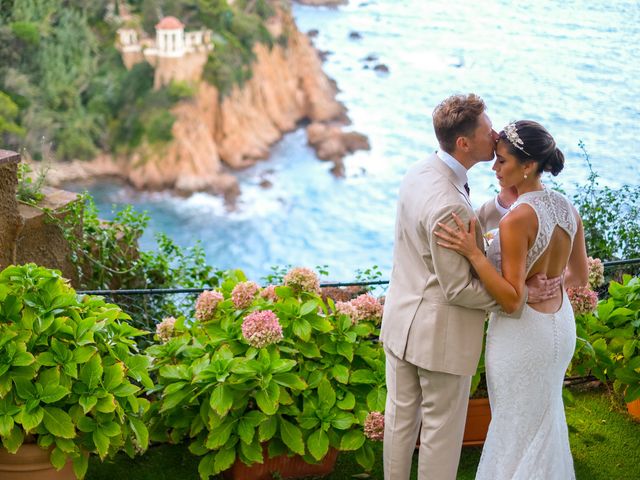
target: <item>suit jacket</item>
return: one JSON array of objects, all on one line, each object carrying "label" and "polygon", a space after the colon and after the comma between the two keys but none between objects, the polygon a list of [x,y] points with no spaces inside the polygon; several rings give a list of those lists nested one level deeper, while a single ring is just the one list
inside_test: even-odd
[{"label": "suit jacket", "polygon": [[[380,338],[386,348],[399,358],[425,369],[460,375],[474,375],[482,348],[486,311],[498,306],[480,283],[467,260],[458,253],[437,245],[438,238],[434,234],[440,222],[455,226],[450,213],[456,212],[467,225],[475,214],[467,195],[453,171],[433,153],[429,158],[414,165],[407,173],[401,184],[397,210],[393,263],[389,289],[386,297]],[[476,236],[479,246],[483,249],[484,240],[480,223],[500,217],[492,199],[479,210],[482,215],[477,226]]]}]

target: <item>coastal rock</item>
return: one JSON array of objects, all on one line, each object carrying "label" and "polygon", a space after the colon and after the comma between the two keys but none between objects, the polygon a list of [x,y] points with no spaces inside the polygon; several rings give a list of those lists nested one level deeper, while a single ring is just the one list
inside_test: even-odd
[{"label": "coastal rock", "polygon": [[[143,145],[130,155],[115,155],[103,154],[88,162],[69,162],[53,165],[48,174],[48,181],[55,186],[67,181],[88,180],[98,177],[111,176],[122,178],[138,189],[155,190],[169,189],[184,194],[199,191],[205,191],[233,198],[239,194],[238,180],[225,170],[225,165],[234,169],[246,168],[269,156],[270,146],[281,138],[283,134],[296,128],[300,121],[307,119],[314,123],[345,122],[346,110],[335,98],[337,90],[334,82],[322,71],[321,61],[309,38],[298,30],[290,14],[281,11],[276,20],[270,19],[269,29],[289,32],[287,49],[275,44],[272,48],[259,44],[254,46],[255,59],[252,78],[240,88],[236,87],[221,100],[218,90],[205,82],[199,82],[194,98],[177,103],[171,110],[176,119],[172,129],[173,139],[167,144],[160,146]],[[350,150],[341,138],[318,149],[319,155],[337,159]]]},{"label": "coastal rock", "polygon": [[389,68],[387,65],[383,64],[377,64],[374,68],[374,69],[376,72],[385,73],[389,73]]},{"label": "coastal rock", "polygon": [[348,153],[352,153],[358,150],[370,150],[368,138],[364,135],[357,132],[343,132],[340,125],[320,123],[318,122],[309,125],[306,130],[308,143],[315,148],[319,159],[331,161],[335,163],[334,174],[342,175],[344,171],[344,167],[342,160]]}]

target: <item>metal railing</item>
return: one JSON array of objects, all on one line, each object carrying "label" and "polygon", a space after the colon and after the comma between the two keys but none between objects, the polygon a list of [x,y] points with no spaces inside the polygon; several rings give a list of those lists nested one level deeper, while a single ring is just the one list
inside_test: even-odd
[{"label": "metal railing", "polygon": [[[105,297],[107,301],[118,305],[131,316],[134,324],[138,327],[151,331],[155,331],[155,325],[167,316],[184,316],[189,319],[195,315],[195,301],[200,293],[211,288],[178,288],[144,289],[94,290],[78,290],[77,294],[98,295]],[[389,284],[389,280],[371,280],[366,281],[326,282],[320,284],[324,294],[338,300],[345,299],[369,290],[374,296],[381,296],[385,294]],[[606,297],[608,281],[613,280],[620,281],[624,273],[635,275],[640,274],[640,258],[604,262],[606,283],[604,287],[598,291],[600,298]]]}]

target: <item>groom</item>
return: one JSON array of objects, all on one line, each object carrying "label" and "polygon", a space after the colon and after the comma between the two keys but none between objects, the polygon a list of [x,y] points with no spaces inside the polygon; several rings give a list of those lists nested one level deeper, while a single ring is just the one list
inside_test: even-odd
[{"label": "groom", "polygon": [[[471,377],[475,372],[481,351],[486,311],[498,307],[479,282],[466,259],[455,252],[438,246],[434,232],[439,221],[454,227],[451,213],[455,212],[466,223],[475,215],[469,199],[467,172],[474,164],[493,160],[498,135],[493,129],[482,99],[474,94],[449,96],[433,111],[433,123],[440,150],[411,168],[401,183],[397,212],[393,267],[388,293],[386,297],[381,336],[386,355],[387,402],[385,416],[384,453],[384,475],[386,480],[409,480],[413,450],[420,429],[419,480],[455,480],[464,429]],[[477,240],[483,241],[481,228],[494,229],[514,199],[506,190],[478,210]],[[529,284],[529,302],[553,297],[559,282],[540,278]]]}]

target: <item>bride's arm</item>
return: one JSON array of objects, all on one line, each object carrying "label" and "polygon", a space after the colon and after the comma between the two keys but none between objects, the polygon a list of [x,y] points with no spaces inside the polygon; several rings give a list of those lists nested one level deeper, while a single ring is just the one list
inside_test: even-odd
[{"label": "bride's arm", "polygon": [[460,230],[455,231],[443,224],[439,226],[447,233],[435,232],[440,239],[440,245],[454,250],[467,257],[486,289],[506,313],[512,313],[518,310],[525,301],[526,259],[529,231],[531,223],[526,211],[522,209],[515,209],[500,222],[500,242],[502,258],[502,276],[494,267],[475,243],[475,219],[472,220],[468,231],[457,216],[454,217]]},{"label": "bride's arm", "polygon": [[570,256],[568,261],[566,273],[564,279],[565,287],[576,287],[588,285],[588,263],[583,224],[578,212],[574,209],[574,214],[576,218],[578,228],[574,239]]}]

